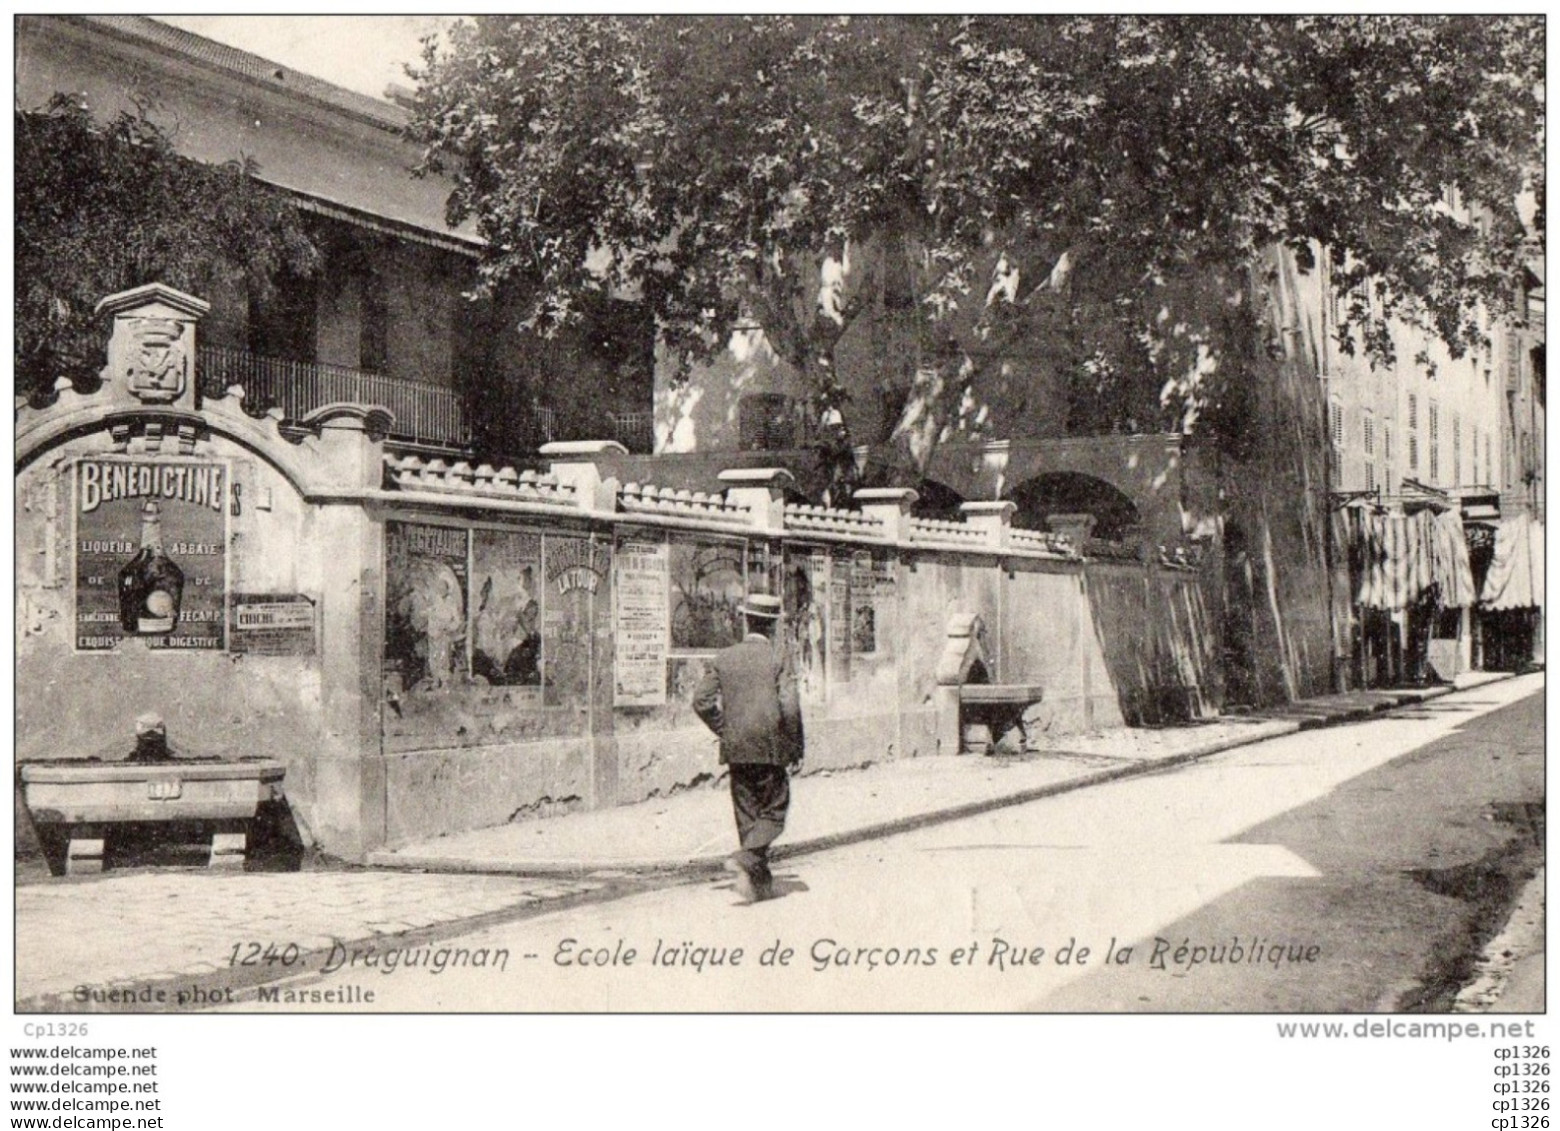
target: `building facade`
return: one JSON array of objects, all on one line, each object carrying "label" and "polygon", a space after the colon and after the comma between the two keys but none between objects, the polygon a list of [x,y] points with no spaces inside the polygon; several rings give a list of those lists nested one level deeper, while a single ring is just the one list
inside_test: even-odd
[{"label": "building facade", "polygon": [[[1530,274],[1515,321],[1485,321],[1486,346],[1454,359],[1444,342],[1425,332],[1396,322],[1391,328],[1394,357],[1390,364],[1374,364],[1358,353],[1344,353],[1331,332],[1325,333],[1321,379],[1327,396],[1330,449],[1334,456],[1335,490],[1347,494],[1361,493],[1388,499],[1434,491],[1458,500],[1497,495],[1500,511],[1542,511],[1543,356],[1543,289]],[[1324,270],[1318,273],[1319,288],[1312,300],[1334,327],[1345,296],[1332,292]]]},{"label": "building facade", "polygon": [[[336,402],[383,404],[394,415],[397,443],[430,451],[516,453],[550,441],[604,436],[644,452],[650,449],[651,332],[636,306],[603,300],[582,329],[545,342],[521,332],[512,301],[471,299],[482,242],[471,228],[451,229],[444,220],[450,185],[438,176],[413,177],[421,152],[403,136],[410,113],[395,101],[371,98],[155,20],[136,16],[25,16],[17,20],[17,109],[38,110],[60,93],[77,100],[102,122],[124,113],[145,115],[166,134],[183,157],[214,164],[248,158],[260,179],[285,191],[302,212],[324,264],[311,278],[283,278],[265,302],[236,289],[210,295],[202,376],[214,393],[238,383],[253,402],[279,405],[290,420]],[[582,381],[594,391],[588,399],[575,395]]]},{"label": "building facade", "polygon": [[17,108],[42,109],[59,93],[79,101],[101,122],[122,114],[145,115],[168,136],[181,156],[212,165],[249,158],[261,179],[285,191],[303,212],[310,237],[321,252],[322,268],[311,278],[283,278],[264,303],[236,287],[210,297],[213,308],[202,342],[208,353],[203,376],[216,392],[230,384],[244,385],[251,399],[278,404],[293,419],[332,401],[382,403],[396,413],[398,438],[435,447],[459,447],[470,440],[458,383],[478,365],[480,336],[466,332],[468,313],[461,293],[473,283],[480,242],[468,231],[451,231],[442,220],[447,184],[409,175],[417,153],[400,135],[407,113],[399,106],[348,91],[143,16],[37,16],[18,19]]}]

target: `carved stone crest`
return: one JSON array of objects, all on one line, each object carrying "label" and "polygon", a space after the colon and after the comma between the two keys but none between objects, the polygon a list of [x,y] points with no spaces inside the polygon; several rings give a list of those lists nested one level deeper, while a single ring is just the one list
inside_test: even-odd
[{"label": "carved stone crest", "polygon": [[143,402],[157,404],[172,403],[184,393],[188,379],[188,355],[183,343],[184,323],[177,319],[142,317],[127,320],[130,340],[125,360],[125,375],[128,390]]}]

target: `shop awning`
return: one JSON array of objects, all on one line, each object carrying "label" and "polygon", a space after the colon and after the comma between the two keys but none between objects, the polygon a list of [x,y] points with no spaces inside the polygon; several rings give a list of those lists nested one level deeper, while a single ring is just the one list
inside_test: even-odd
[{"label": "shop awning", "polygon": [[1495,610],[1544,607],[1544,524],[1536,521],[1526,514],[1517,514],[1502,519],[1496,529],[1494,554],[1481,597],[1483,607]]},{"label": "shop awning", "polygon": [[1357,583],[1356,600],[1359,605],[1392,611],[1401,610],[1419,601],[1430,587],[1438,586],[1437,601],[1442,607],[1461,607],[1473,604],[1476,598],[1467,546],[1460,517],[1454,509],[1435,513],[1427,509],[1414,514],[1376,513],[1360,507],[1346,511]]}]

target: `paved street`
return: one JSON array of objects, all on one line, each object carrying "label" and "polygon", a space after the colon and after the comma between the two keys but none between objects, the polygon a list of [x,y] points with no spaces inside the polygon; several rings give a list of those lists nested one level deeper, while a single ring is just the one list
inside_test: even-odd
[{"label": "paved street", "polygon": [[[1324,755],[1367,768],[1311,800],[1285,808],[1233,833],[1228,848],[1284,852],[1304,870],[1259,876],[1160,926],[1154,933],[1168,939],[1301,938],[1320,947],[1325,960],[1312,965],[1198,967],[1167,979],[1139,966],[1119,978],[1092,974],[1041,1001],[1046,1009],[1256,1010],[1266,1012],[1420,1009],[1446,1011],[1469,971],[1478,929],[1515,897],[1510,885],[1543,861],[1543,701],[1537,694],[1501,710],[1485,706],[1505,699],[1485,689],[1364,726],[1328,733]],[[1185,809],[1204,799],[1258,792],[1273,797],[1304,797],[1308,774],[1304,759],[1290,762],[1292,742],[1248,748],[1190,770],[1176,781],[1187,793],[1168,805]],[[1431,743],[1416,740],[1425,726],[1450,729]],[[1403,752],[1383,765],[1379,753]]]},{"label": "paved street", "polygon": [[384,936],[334,969],[246,993],[236,1008],[436,1010],[1115,1010],[1282,1011],[1447,1008],[1482,939],[1494,931],[1541,844],[1543,787],[1541,675],[1471,689],[1370,721],[1272,739],[1183,766],[795,859],[779,870],[780,899],[739,907],[728,885],[704,881],[575,907],[460,935],[429,947]]},{"label": "paved street", "polygon": [[[527,821],[412,845],[375,857],[397,871],[313,871],[295,875],[210,873],[202,867],[112,869],[98,876],[50,880],[38,864],[21,873],[17,893],[17,1003],[23,1009],[185,1008],[281,977],[327,968],[335,955],[392,941],[400,948],[421,946],[584,900],[606,900],[718,871],[732,835],[724,790],[713,788],[606,810]],[[887,761],[861,770],[803,775],[795,781],[796,806],[779,850],[783,856],[806,855],[1180,764],[1309,726],[1346,724],[1384,710],[1423,706],[1449,689],[1363,693],[1311,699],[1273,717],[1234,717],[1189,727],[1105,731],[1090,735],[1042,736],[1038,751],[1027,757],[945,757]],[[123,996],[149,986],[166,992],[163,999]]]},{"label": "paved street", "polygon": [[490,915],[519,912],[541,903],[595,891],[601,883],[486,876],[437,876],[372,872],[247,874],[184,869],[59,880],[18,889],[16,983],[22,1008],[90,1008],[114,988],[226,974],[233,978],[273,976],[309,952],[331,947],[335,940],[414,931],[437,932],[444,924],[479,921]]}]

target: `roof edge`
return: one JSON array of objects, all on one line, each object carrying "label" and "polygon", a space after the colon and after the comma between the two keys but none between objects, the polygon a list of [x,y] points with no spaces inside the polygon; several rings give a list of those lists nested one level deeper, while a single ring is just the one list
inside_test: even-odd
[{"label": "roof edge", "polygon": [[149,34],[139,34],[113,21],[131,19],[155,25],[173,35],[209,44],[217,51],[232,52],[288,73],[295,69],[276,61],[170,24],[163,24],[147,16],[106,16],[63,13],[39,18],[43,21],[57,20],[233,79],[253,88],[273,93],[315,106],[400,137],[409,119],[407,112],[396,104],[356,92],[299,70],[295,72],[330,92],[340,92],[343,97],[337,100],[281,82],[268,81],[218,60],[180,49]]}]

